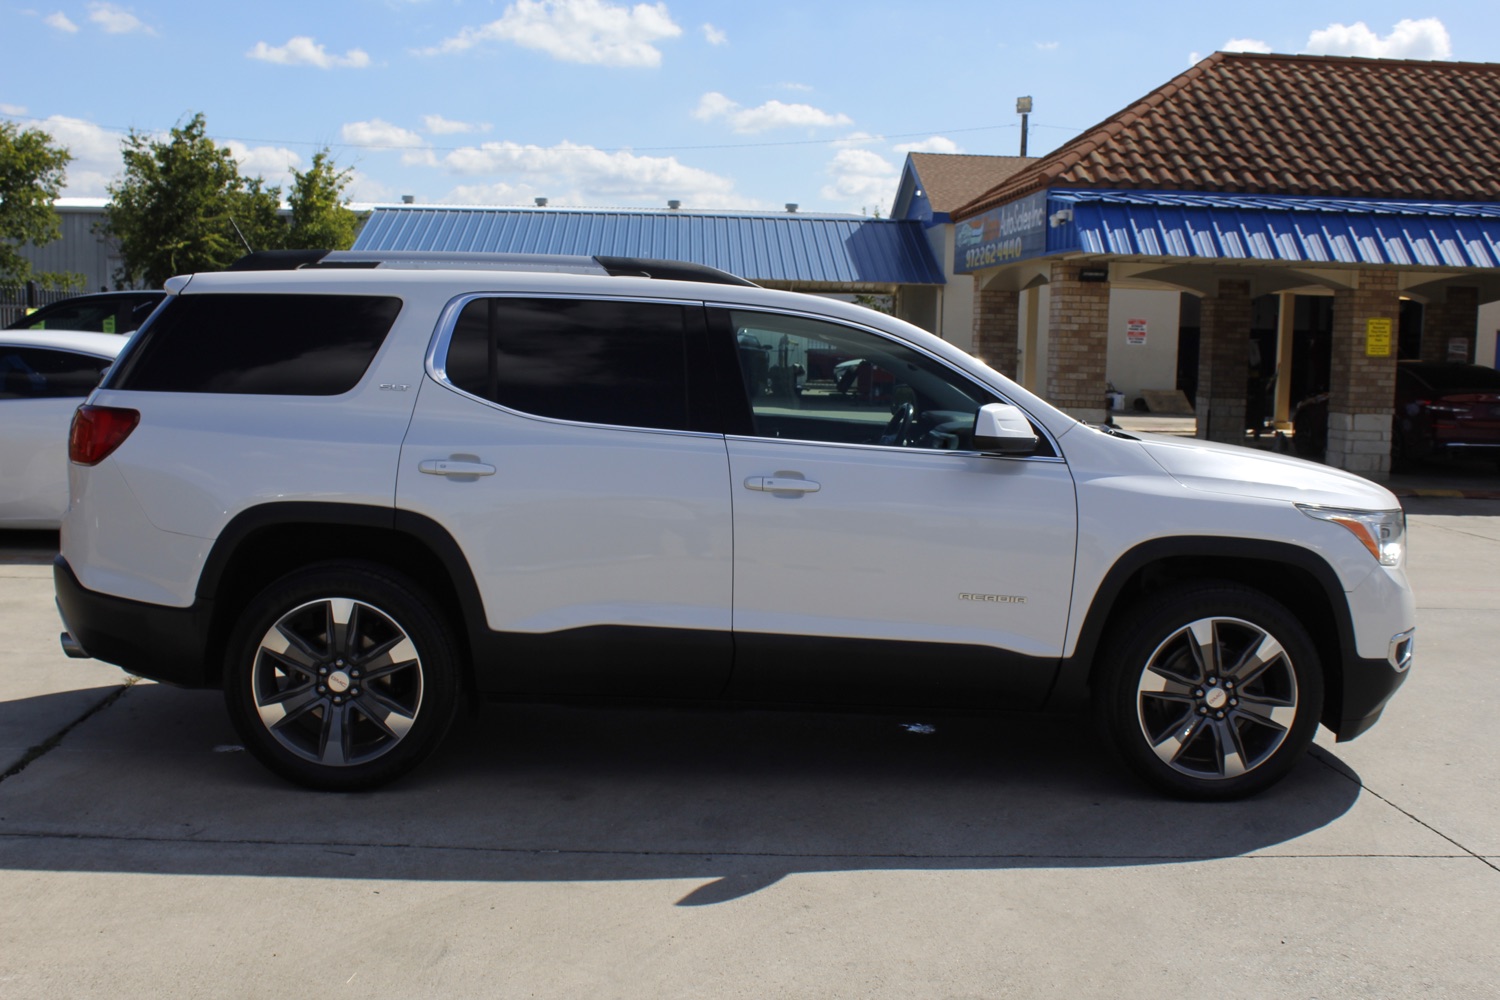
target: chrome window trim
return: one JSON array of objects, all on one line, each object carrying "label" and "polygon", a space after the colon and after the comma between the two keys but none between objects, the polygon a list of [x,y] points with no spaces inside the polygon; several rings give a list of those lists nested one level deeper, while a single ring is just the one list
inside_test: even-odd
[{"label": "chrome window trim", "polygon": [[842,318],[832,318],[820,313],[710,300],[704,302],[705,307],[792,316],[854,329],[897,343],[939,365],[969,382],[977,383],[1009,405],[1015,406],[1022,411],[1039,434],[1047,440],[1054,454],[1049,456],[1003,456],[975,450],[961,451],[912,447],[848,444],[832,442],[736,435],[731,437],[737,440],[778,441],[828,445],[834,447],[874,448],[905,453],[972,455],[1010,460],[1066,464],[1066,460],[1055,438],[1043,423],[997,388],[917,345],[872,326],[861,324]]},{"label": "chrome window trim", "polygon": [[724,434],[682,429],[659,428],[622,424],[576,421],[522,411],[468,392],[453,384],[438,359],[445,358],[459,315],[468,304],[479,299],[512,298],[586,301],[605,301],[671,305],[686,307],[703,305],[701,300],[572,293],[538,293],[534,291],[495,291],[464,293],[449,301],[442,310],[425,359],[426,374],[445,389],[508,415],[559,426],[655,434],[667,436],[723,440]]}]

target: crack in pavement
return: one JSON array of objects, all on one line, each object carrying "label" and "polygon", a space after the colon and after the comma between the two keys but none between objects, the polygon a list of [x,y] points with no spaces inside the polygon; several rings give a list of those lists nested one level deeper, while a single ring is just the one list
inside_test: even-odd
[{"label": "crack in pavement", "polygon": [[1386,796],[1370,788],[1327,751],[1320,747],[1311,748],[1309,756],[1380,801],[1459,849],[1466,855],[1500,873],[1500,866],[1489,858],[1471,849],[1396,803]]},{"label": "crack in pavement", "polygon": [[55,733],[29,748],[16,763],[0,775],[0,783],[22,772],[31,764],[59,746],[70,732],[93,716],[113,705],[137,682],[138,677],[130,676],[118,688]]}]

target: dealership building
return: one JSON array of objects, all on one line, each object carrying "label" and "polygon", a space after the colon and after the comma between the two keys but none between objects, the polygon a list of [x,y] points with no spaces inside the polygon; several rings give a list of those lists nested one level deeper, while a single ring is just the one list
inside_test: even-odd
[{"label": "dealership building", "polygon": [[1378,477],[1388,471],[1397,358],[1495,362],[1495,302],[1500,301],[1500,167],[1492,153],[1500,139],[1500,65],[1216,53],[1082,135],[950,211],[953,274],[972,278],[972,351],[1082,419],[1103,419],[1106,383],[1169,378],[1195,400],[1199,437],[1242,442],[1249,422],[1285,419],[1298,398],[1328,392],[1327,463]]}]

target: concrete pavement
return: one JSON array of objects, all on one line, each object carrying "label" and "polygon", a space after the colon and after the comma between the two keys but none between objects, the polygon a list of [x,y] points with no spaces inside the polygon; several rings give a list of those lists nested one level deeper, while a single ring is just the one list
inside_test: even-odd
[{"label": "concrete pavement", "polygon": [[[52,536],[0,535],[0,626],[9,640],[0,679],[0,749],[6,770],[45,747],[0,786],[0,997],[102,996],[973,997],[1209,995],[1219,997],[1497,997],[1500,989],[1500,758],[1493,721],[1500,710],[1500,501],[1412,498],[1410,567],[1420,606],[1417,666],[1379,725],[1355,742],[1336,746],[1327,735],[1285,783],[1253,801],[1209,806],[1159,800],[1106,761],[1081,719],[822,716],[793,713],[487,707],[434,762],[389,790],[359,795],[319,795],[282,784],[239,751],[217,695],[136,683],[93,661],[67,661],[58,649],[48,566]],[[902,728],[914,720],[937,727],[928,735]]]}]

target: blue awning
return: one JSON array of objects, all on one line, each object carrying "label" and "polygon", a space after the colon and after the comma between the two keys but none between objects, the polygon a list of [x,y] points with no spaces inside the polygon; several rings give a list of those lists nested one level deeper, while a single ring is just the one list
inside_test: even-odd
[{"label": "blue awning", "polygon": [[760,282],[828,287],[843,286],[940,285],[945,281],[919,223],[845,216],[596,210],[435,207],[384,207],[375,209],[353,245],[356,250],[406,250],[606,255],[687,261],[715,267]]},{"label": "blue awning", "polygon": [[1052,190],[1048,196],[1048,254],[1072,251],[1153,257],[1476,268],[1500,268],[1500,204],[1299,197],[1175,192]]}]

